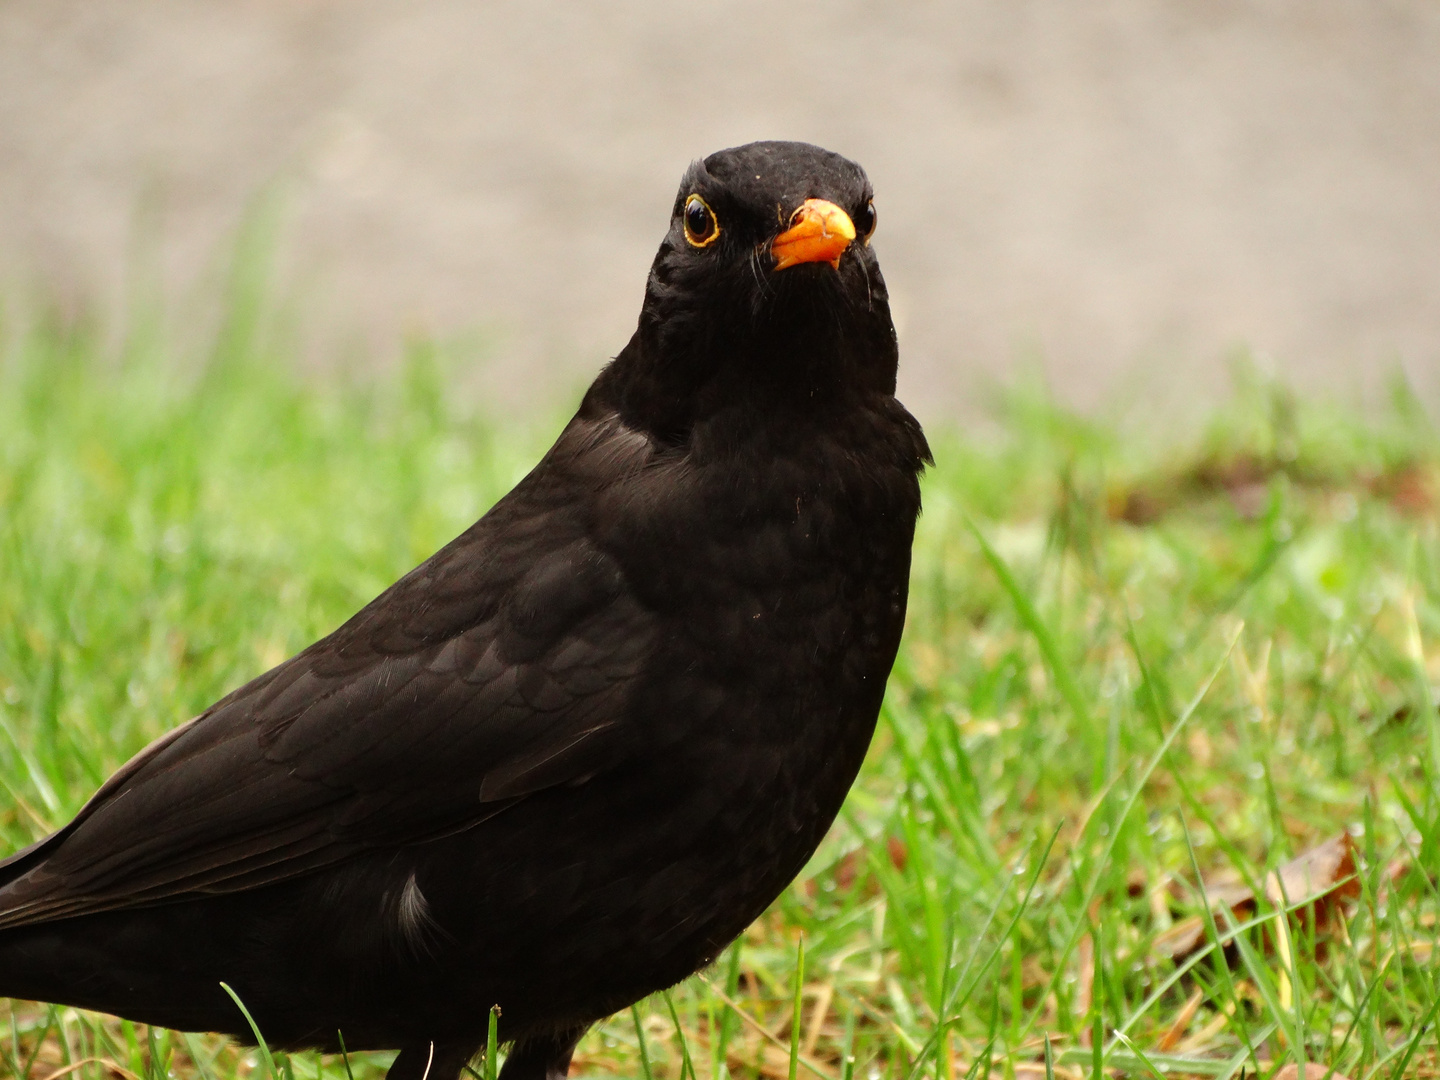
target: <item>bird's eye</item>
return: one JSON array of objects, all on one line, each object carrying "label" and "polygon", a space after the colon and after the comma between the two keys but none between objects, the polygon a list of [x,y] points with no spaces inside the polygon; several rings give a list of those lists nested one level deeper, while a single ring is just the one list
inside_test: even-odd
[{"label": "bird's eye", "polygon": [[875,230],[878,220],[873,200],[868,200],[863,209],[859,212],[854,220],[854,224],[858,234],[867,245]]},{"label": "bird's eye", "polygon": [[688,197],[683,214],[685,237],[692,246],[703,248],[719,237],[720,229],[713,213],[707,203],[697,194],[692,194]]}]

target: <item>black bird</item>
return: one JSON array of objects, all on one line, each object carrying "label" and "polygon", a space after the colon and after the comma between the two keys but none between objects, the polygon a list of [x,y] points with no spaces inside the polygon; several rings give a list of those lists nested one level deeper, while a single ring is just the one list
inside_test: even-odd
[{"label": "black bird", "polygon": [[324,638],[146,748],[108,780],[68,826],[0,863],[0,995],[75,1005],[174,1028],[253,1036],[221,981],[234,988],[271,1046],[400,1049],[389,1080],[452,1080],[485,1043],[489,1007],[499,1004],[505,1080],[562,1078],[587,1026],[706,965],[771,903],[812,854],[837,813],[866,753],[902,630],[921,472],[930,455],[919,425],[894,398],[897,348],[884,285],[869,240],[877,222],[867,175],[850,160],[804,143],[762,142],[715,153],[687,170],[650,275],[636,334],[589,388],[576,415],[534,470],[478,522]]}]

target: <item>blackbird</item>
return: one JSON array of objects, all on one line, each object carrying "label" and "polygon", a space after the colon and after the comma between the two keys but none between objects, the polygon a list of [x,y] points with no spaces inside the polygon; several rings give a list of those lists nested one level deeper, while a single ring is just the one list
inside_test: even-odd
[{"label": "blackbird", "polygon": [[272,1047],[399,1050],[389,1080],[453,1080],[486,1043],[490,1007],[499,1005],[498,1038],[512,1044],[503,1080],[563,1078],[578,1039],[592,1023],[708,965],[794,878],[827,832],[866,754],[903,626],[921,471],[931,458],[920,426],[894,397],[898,351],[885,288],[869,242],[877,220],[867,175],[848,159],[805,143],[764,141],[717,152],[687,170],[649,276],[636,333],[598,376],[551,450],[489,513],[331,633],[146,748],[106,782],[66,827],[0,863],[0,995],[61,1003],[175,1028],[254,1038],[228,984]]}]

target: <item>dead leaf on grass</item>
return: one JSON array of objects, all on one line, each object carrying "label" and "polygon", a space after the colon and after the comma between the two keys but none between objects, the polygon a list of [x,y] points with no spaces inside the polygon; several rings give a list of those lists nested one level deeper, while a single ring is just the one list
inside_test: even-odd
[{"label": "dead leaf on grass", "polygon": [[1371,479],[1368,485],[1372,494],[1388,501],[1399,511],[1414,516],[1428,516],[1434,511],[1436,502],[1434,471],[1417,462],[1400,465]]},{"label": "dead leaf on grass", "polygon": [[1111,520],[1122,521],[1132,525],[1142,526],[1151,524],[1163,517],[1172,507],[1173,499],[1156,488],[1137,487],[1128,489],[1115,489],[1106,494],[1106,513]]},{"label": "dead leaf on grass", "polygon": [[[1360,885],[1357,875],[1353,842],[1348,834],[1342,834],[1299,855],[1268,876],[1265,883],[1265,895],[1272,904],[1292,908],[1292,918],[1322,930],[1330,924],[1340,904],[1359,895]],[[1202,946],[1205,922],[1202,916],[1192,916],[1178,921],[1154,940],[1154,950],[1179,962]],[[1237,919],[1249,918],[1256,910],[1255,894],[1247,887],[1234,881],[1219,880],[1205,883],[1205,894],[1213,912],[1228,908]]]},{"label": "dead leaf on grass", "polygon": [[[1178,920],[1156,937],[1153,946],[1154,952],[1180,962],[1202,945],[1206,922],[1202,916],[1196,915]],[[1205,884],[1205,894],[1212,912],[1227,908],[1239,915],[1247,908],[1253,910],[1254,901],[1253,892],[1245,885],[1219,880]]]},{"label": "dead leaf on grass", "polygon": [[[867,857],[868,849],[863,847],[851,850],[841,857],[833,866],[832,874],[836,887],[842,891],[847,891],[854,885]],[[908,862],[908,849],[904,841],[895,836],[888,836],[885,842],[885,849],[891,864],[897,871],[903,872]],[[815,878],[810,878],[803,886],[807,895],[814,896],[818,887]]]},{"label": "dead leaf on grass", "polygon": [[1169,1052],[1182,1040],[1204,997],[1204,990],[1196,989],[1184,1004],[1175,1019],[1159,1041],[1158,1048],[1161,1052]]}]

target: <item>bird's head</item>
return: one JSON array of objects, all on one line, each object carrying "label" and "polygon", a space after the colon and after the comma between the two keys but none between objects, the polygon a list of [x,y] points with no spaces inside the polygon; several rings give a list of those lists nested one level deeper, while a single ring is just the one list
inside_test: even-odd
[{"label": "bird's head", "polygon": [[687,170],[673,205],[670,226],[652,266],[637,334],[613,366],[634,419],[680,438],[695,419],[738,405],[758,404],[770,411],[820,408],[855,395],[894,392],[897,351],[886,290],[870,243],[877,221],[872,188],[861,167],[839,155],[805,143],[758,142],[714,153]]}]

